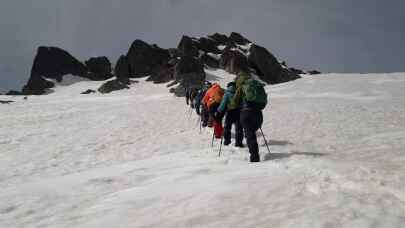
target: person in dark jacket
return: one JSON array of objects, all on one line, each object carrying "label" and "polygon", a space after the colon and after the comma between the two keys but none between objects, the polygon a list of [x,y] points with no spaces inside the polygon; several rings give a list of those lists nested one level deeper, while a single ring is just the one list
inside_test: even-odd
[{"label": "person in dark jacket", "polygon": [[261,109],[256,106],[252,103],[246,102],[245,96],[242,89],[244,82],[251,78],[247,73],[241,72],[236,80],[236,91],[233,99],[232,99],[230,107],[240,107],[241,111],[240,114],[240,121],[242,125],[246,138],[247,144],[249,149],[250,157],[250,162],[260,162],[259,148],[258,146],[256,134],[257,130],[259,130],[263,122],[263,115]]},{"label": "person in dark jacket", "polygon": [[211,83],[207,81],[200,90],[198,90],[194,99],[195,108],[197,115],[201,115],[201,117],[202,127],[206,127],[208,125],[209,113],[207,109],[206,109],[204,105],[202,105],[202,100],[205,95],[206,91],[210,88],[212,84]]},{"label": "person in dark jacket", "polygon": [[195,106],[194,99],[197,94],[197,88],[196,88],[191,87],[186,89],[186,94],[185,99],[186,97],[186,104],[191,106],[191,108],[194,108]]},{"label": "person in dark jacket", "polygon": [[240,120],[240,108],[231,108],[229,104],[232,98],[234,97],[236,89],[236,82],[231,82],[227,84],[227,88],[224,96],[217,110],[218,114],[216,115],[222,116],[226,113],[224,125],[224,145],[229,145],[231,142],[231,133],[232,125],[235,124],[235,147],[243,147],[243,129]]}]

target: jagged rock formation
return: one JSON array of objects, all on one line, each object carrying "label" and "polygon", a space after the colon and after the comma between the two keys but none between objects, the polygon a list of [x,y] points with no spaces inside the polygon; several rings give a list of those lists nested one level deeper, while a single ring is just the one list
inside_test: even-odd
[{"label": "jagged rock formation", "polygon": [[154,70],[151,75],[147,80],[147,81],[151,81],[157,84],[162,83],[166,83],[171,81],[174,80],[174,67],[167,66],[163,66]]},{"label": "jagged rock formation", "polygon": [[124,55],[121,55],[116,64],[114,71],[114,73],[117,79],[118,80],[126,84],[129,84],[129,78],[131,74],[131,68],[129,64],[128,58]]},{"label": "jagged rock formation", "polygon": [[[117,79],[108,82],[100,89],[104,91],[121,87],[126,88],[130,83],[130,78],[135,78],[149,76],[147,80],[156,83],[166,83],[172,81],[178,84],[177,88],[170,88],[179,96],[184,95],[184,90],[188,87],[200,87],[205,80],[204,66],[212,68],[221,68],[235,75],[242,71],[255,74],[263,81],[272,84],[285,82],[299,78],[301,74],[306,74],[302,70],[287,67],[285,62],[281,63],[265,48],[253,43],[239,33],[232,32],[229,36],[217,33],[204,37],[196,38],[183,35],[176,48],[164,49],[154,44],[150,44],[138,39],[133,42],[126,55],[122,55],[118,60],[112,73],[111,64],[107,57],[99,57],[91,58],[83,64],[67,52],[59,48],[53,47],[40,47],[34,61],[30,79],[23,89],[23,94],[44,94],[46,89],[54,87],[54,83],[47,79],[53,79],[59,82],[63,80],[63,76],[69,74],[96,80],[106,80],[115,75]],[[319,71],[310,71],[309,74],[319,74]]]},{"label": "jagged rock formation", "polygon": [[251,43],[253,43],[247,39],[240,34],[238,33],[232,32],[230,35],[229,40],[235,43],[236,44],[241,45],[245,45]]},{"label": "jagged rock formation", "polygon": [[54,79],[59,82],[62,82],[63,76],[69,74],[77,76],[86,77],[88,72],[85,65],[79,61],[71,55],[66,51],[56,47],[39,47],[33,65],[28,83],[24,86],[23,90],[23,94],[32,95],[39,95],[44,94],[46,89],[54,87],[54,83],[46,79]]},{"label": "jagged rock formation", "polygon": [[87,77],[92,80],[106,80],[112,77],[113,77],[112,71],[111,64],[108,58],[104,56],[102,57],[97,57],[91,58],[85,62],[86,68],[87,66],[88,75]]},{"label": "jagged rock formation", "polygon": [[196,58],[191,56],[184,56],[176,65],[174,71],[174,79],[181,84],[176,88],[175,93],[176,96],[185,96],[185,88],[198,88],[202,86],[204,82],[206,77],[203,64]]},{"label": "jagged rock formation", "polygon": [[214,55],[204,54],[202,55],[201,55],[199,59],[201,63],[207,66],[208,67],[215,68],[219,68],[219,60],[217,59],[218,57]]},{"label": "jagged rock formation", "polygon": [[241,50],[234,48],[236,47],[228,46],[224,50],[221,56],[219,66],[224,69],[230,73],[237,74],[242,71],[245,72],[250,72],[249,67],[248,60],[245,54],[240,51]]},{"label": "jagged rock formation", "polygon": [[299,78],[298,75],[282,67],[278,60],[266,49],[263,47],[254,44],[250,46],[248,58],[250,64],[256,71],[261,79],[266,82],[272,84],[280,83],[290,81]]},{"label": "jagged rock formation", "polygon": [[197,42],[191,38],[187,36],[183,36],[177,48],[181,56],[189,56],[198,57],[199,53],[197,45]]},{"label": "jagged rock formation", "polygon": [[143,41],[136,39],[132,44],[126,56],[128,60],[130,67],[130,77],[138,78],[147,76],[152,74],[155,69],[166,65],[170,58],[170,54],[168,50],[160,48],[156,45],[150,45]]}]

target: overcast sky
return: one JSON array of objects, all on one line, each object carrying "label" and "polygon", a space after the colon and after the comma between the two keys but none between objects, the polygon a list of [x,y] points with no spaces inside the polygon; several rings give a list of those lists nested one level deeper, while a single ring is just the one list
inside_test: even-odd
[{"label": "overcast sky", "polygon": [[288,65],[308,69],[318,69],[324,72],[392,72],[405,71],[405,1],[401,0],[251,0],[102,0],[39,0],[35,1],[17,0],[2,0],[0,4],[0,89],[20,89],[28,78],[36,49],[40,45],[61,47],[82,61],[93,56],[107,55],[114,63],[118,56],[125,53],[134,39],[142,39],[150,43],[156,43],[164,48],[175,47],[183,34],[194,36],[202,36],[216,32],[228,34],[233,31],[239,32],[251,40],[267,48],[281,60],[285,60]]}]

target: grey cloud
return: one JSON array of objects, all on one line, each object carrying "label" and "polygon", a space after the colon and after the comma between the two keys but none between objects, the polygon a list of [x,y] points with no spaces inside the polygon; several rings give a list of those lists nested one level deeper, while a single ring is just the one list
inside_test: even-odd
[{"label": "grey cloud", "polygon": [[315,0],[273,0],[269,1],[253,0],[249,1],[235,0],[222,1],[210,0],[147,0],[143,1],[123,0],[112,1],[108,0],[55,0],[27,1],[17,0],[0,3],[0,24],[2,33],[0,40],[0,88],[19,88],[27,80],[36,48],[40,45],[52,45],[62,47],[82,60],[99,55],[108,55],[114,62],[120,54],[125,53],[133,40],[137,38],[166,47],[175,47],[182,34],[201,36],[216,32],[227,33],[234,31],[240,32],[252,40],[266,47],[282,60],[286,60],[289,65],[330,72],[378,72],[405,71],[405,66],[402,62],[405,56],[403,41],[405,37],[405,18],[402,12],[405,5],[404,1],[350,0],[331,1]]}]

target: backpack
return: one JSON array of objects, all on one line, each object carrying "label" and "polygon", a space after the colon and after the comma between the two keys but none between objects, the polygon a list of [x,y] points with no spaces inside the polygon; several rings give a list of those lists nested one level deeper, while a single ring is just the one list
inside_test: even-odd
[{"label": "backpack", "polygon": [[224,95],[224,89],[222,88],[218,85],[218,86],[212,88],[212,93],[210,99],[208,101],[207,106],[210,110],[210,107],[214,104],[220,104],[222,99]]},{"label": "backpack", "polygon": [[244,99],[246,102],[255,104],[260,110],[264,109],[267,104],[267,94],[264,88],[264,85],[258,81],[254,79],[249,79],[243,83],[242,86],[242,90],[244,95]]}]

